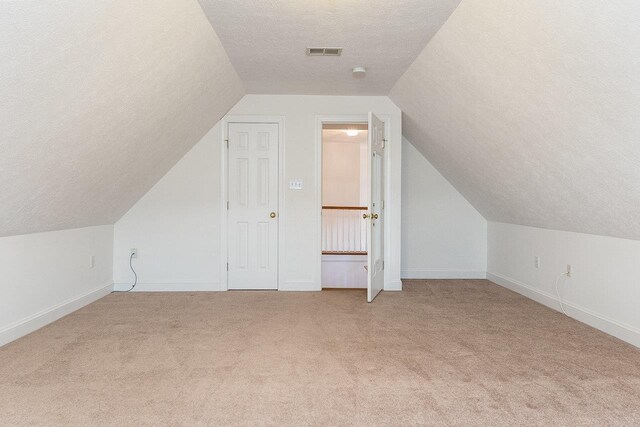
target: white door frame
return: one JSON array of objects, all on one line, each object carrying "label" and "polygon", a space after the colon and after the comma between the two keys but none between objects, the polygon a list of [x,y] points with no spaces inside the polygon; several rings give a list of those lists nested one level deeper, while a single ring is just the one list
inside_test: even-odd
[{"label": "white door frame", "polygon": [[[315,176],[318,187],[316,197],[316,214],[315,247],[317,248],[316,269],[317,282],[320,290],[322,287],[322,278],[321,274],[322,266],[322,196],[323,192],[322,185],[322,179],[323,167],[322,160],[323,156],[322,145],[322,132],[323,124],[364,123],[368,123],[368,111],[363,114],[357,115],[324,115],[316,116],[316,159]],[[392,200],[389,196],[391,187],[390,182],[390,156],[385,155],[385,193],[384,195],[385,205],[387,200]],[[392,140],[390,132],[391,126],[392,116],[388,114],[377,114],[373,111],[379,119],[383,121],[385,126],[385,139],[394,143],[399,143]],[[390,232],[392,227],[385,227],[384,234],[384,240],[385,244],[384,253],[386,258],[388,251],[387,242],[391,242]],[[384,277],[386,290],[388,283],[388,276],[385,271]]]},{"label": "white door frame", "polygon": [[283,116],[239,115],[229,115],[222,118],[220,152],[220,192],[221,196],[220,217],[220,264],[221,290],[228,290],[228,273],[227,269],[228,257],[228,213],[227,204],[229,195],[228,188],[228,151],[227,146],[229,123],[239,123],[278,124],[278,227],[278,289],[280,289],[284,261],[281,256],[281,244],[284,240],[284,226],[285,222],[284,197],[285,192],[284,181],[284,160],[285,120]]}]

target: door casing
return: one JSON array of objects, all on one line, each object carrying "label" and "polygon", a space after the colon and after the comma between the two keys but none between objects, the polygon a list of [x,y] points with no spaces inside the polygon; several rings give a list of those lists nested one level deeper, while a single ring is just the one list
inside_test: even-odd
[{"label": "door casing", "polygon": [[282,243],[284,239],[284,234],[286,213],[284,207],[284,152],[285,130],[285,120],[283,116],[228,115],[221,121],[220,166],[220,192],[221,196],[220,217],[220,260],[221,286],[222,290],[228,290],[228,273],[227,269],[228,257],[228,216],[227,203],[229,199],[228,182],[228,151],[227,146],[229,123],[267,124],[278,124],[278,190],[279,194],[278,201],[278,289],[280,288],[284,263],[282,252]]},{"label": "door casing", "polygon": [[[316,164],[315,177],[318,184],[315,204],[316,208],[315,216],[316,228],[314,234],[316,251],[317,255],[314,270],[314,277],[316,278],[317,290],[321,290],[322,248],[322,173],[323,169],[322,158],[322,129],[324,124],[339,124],[362,123],[368,123],[368,113],[354,115],[322,115],[316,116]],[[391,186],[389,181],[391,176],[390,169],[390,157],[385,155],[384,164],[384,177],[385,181],[384,192],[385,205],[389,199],[390,201],[389,193]],[[392,116],[388,114],[375,114],[379,119],[384,122],[385,132],[384,138],[388,141],[391,141],[390,134]],[[391,227],[385,227],[384,232],[384,242],[391,242],[390,234],[391,232]],[[384,272],[385,290],[389,281],[388,273],[386,269]],[[389,252],[388,243],[385,243],[384,254],[385,260]]]}]

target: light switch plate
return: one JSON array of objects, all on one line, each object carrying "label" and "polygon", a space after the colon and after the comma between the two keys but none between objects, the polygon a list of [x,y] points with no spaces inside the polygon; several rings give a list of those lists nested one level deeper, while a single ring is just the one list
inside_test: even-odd
[{"label": "light switch plate", "polygon": [[302,190],[303,188],[303,181],[298,179],[294,179],[289,181],[289,189],[294,190]]}]

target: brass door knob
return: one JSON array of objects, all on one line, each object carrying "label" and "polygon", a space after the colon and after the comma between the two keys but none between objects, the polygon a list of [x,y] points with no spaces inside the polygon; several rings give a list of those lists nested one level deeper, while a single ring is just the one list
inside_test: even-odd
[{"label": "brass door knob", "polygon": [[371,218],[369,217],[371,216],[367,214],[363,214],[362,218],[365,219]]},{"label": "brass door knob", "polygon": [[371,215],[372,219],[376,220],[374,219],[378,219],[378,214],[373,214]]},{"label": "brass door knob", "polygon": [[276,213],[275,212],[271,212],[270,214],[270,218],[274,218],[276,217]]}]

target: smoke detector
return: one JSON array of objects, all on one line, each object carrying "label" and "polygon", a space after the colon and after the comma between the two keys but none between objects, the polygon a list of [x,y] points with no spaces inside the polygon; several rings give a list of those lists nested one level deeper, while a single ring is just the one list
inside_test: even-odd
[{"label": "smoke detector", "polygon": [[306,56],[341,56],[343,48],[331,47],[307,47],[306,52]]},{"label": "smoke detector", "polygon": [[353,74],[357,76],[364,76],[364,75],[366,72],[366,68],[363,66],[357,66],[352,69]]}]

